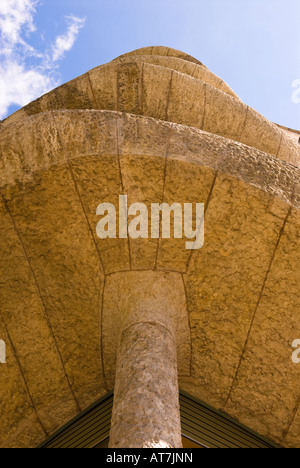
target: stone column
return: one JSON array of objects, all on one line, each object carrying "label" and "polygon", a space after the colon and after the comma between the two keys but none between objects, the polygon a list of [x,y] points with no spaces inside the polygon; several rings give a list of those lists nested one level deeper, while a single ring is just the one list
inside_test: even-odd
[{"label": "stone column", "polygon": [[174,283],[168,275],[151,272],[129,274],[123,305],[124,309],[122,329],[119,342],[110,444],[110,448],[150,448],[154,447],[181,448],[181,439],[176,344],[176,336],[174,328],[174,320],[176,313],[172,292],[174,288]]}]

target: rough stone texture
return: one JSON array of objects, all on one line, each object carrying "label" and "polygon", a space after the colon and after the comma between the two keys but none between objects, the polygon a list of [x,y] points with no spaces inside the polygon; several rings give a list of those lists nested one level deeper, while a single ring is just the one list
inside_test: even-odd
[{"label": "rough stone texture", "polygon": [[[206,84],[205,111],[205,116],[202,128],[207,132],[217,134],[236,141],[240,141],[244,143],[242,136],[247,114],[247,106],[243,103],[237,101],[232,97],[220,92],[219,90]],[[261,149],[261,142],[256,135],[254,147]],[[217,108],[219,112],[215,112]]]},{"label": "rough stone texture", "polygon": [[9,337],[6,327],[1,318],[0,325],[0,335],[6,344],[6,365],[0,365],[0,378],[1,400],[0,412],[1,422],[0,445],[7,448],[18,448],[32,447],[38,444],[42,438],[48,435],[42,424],[36,411],[26,382],[22,373],[18,359]]},{"label": "rough stone texture", "polygon": [[199,65],[204,65],[200,61],[189,55],[183,52],[174,49],[161,46],[153,46],[149,47],[141,48],[125,54],[118,58],[122,58],[131,56],[148,55],[160,56],[165,57],[173,57],[185,60],[185,61],[195,63]]},{"label": "rough stone texture", "polygon": [[274,155],[278,155],[280,149],[282,136],[282,132],[275,124],[271,125],[269,121],[265,118],[260,115],[259,113],[248,107],[247,111],[246,120],[242,132],[241,141],[251,147],[256,146],[255,140],[257,139],[257,134],[260,134],[260,150]]},{"label": "rough stone texture", "polygon": [[118,352],[115,389],[110,442],[110,448],[145,448],[160,447],[181,448],[181,430],[179,406],[176,341],[176,329],[180,324],[180,306],[179,302],[184,296],[183,291],[173,290],[177,287],[176,275],[151,272],[137,273],[119,274],[107,287],[109,291],[107,299],[112,312],[118,311],[120,326],[120,336],[117,340]]},{"label": "rough stone texture", "polygon": [[162,66],[190,76],[206,82],[239,100],[238,96],[234,92],[223,80],[212,73],[205,66],[188,61],[176,57],[153,55],[137,55],[133,56],[132,55],[116,58],[114,62],[126,63],[139,62]]},{"label": "rough stone texture", "polygon": [[[298,367],[291,363],[292,341],[299,336],[299,223],[300,189],[299,146],[291,132],[275,126],[253,111],[226,90],[226,86],[196,60],[166,48],[150,48],[96,69],[36,101],[0,123],[0,336],[7,343],[7,365],[0,365],[0,407],[1,423],[0,446],[33,447],[87,405],[113,388],[117,357],[116,346],[119,339],[125,300],[120,300],[129,289],[127,275],[171,275],[178,320],[176,332],[180,387],[286,446],[300,447]],[[206,206],[205,245],[201,251],[187,252],[184,240],[156,240],[100,239],[96,237],[97,205],[104,202],[117,203],[118,194],[126,193],[130,202],[204,202]],[[133,343],[139,347],[157,339],[157,354],[174,352],[174,344],[165,341],[163,324],[147,327],[143,324],[131,326],[127,333],[137,337],[142,332],[150,341]],[[208,131],[190,126],[204,126]]]},{"label": "rough stone texture", "polygon": [[[165,178],[163,201],[169,204],[178,203],[184,205],[184,203],[207,203],[212,186],[215,178],[216,172],[210,168],[198,166],[188,162],[183,167],[179,161],[172,158],[168,155]],[[171,227],[172,239],[159,239],[159,248],[157,258],[157,269],[166,270],[171,269],[185,274],[192,251],[186,249],[186,238],[180,239],[174,239],[174,216],[171,217]],[[169,146],[172,146],[172,138]],[[193,180],[193,184],[191,186],[191,180]]]},{"label": "rough stone texture", "polygon": [[[130,54],[131,62],[124,62],[124,56],[108,64],[99,67],[41,97],[1,123],[2,127],[24,119],[24,110],[29,116],[49,110],[70,109],[104,109],[137,114],[191,126],[244,143],[298,166],[300,158],[300,149],[286,131],[268,121],[258,113],[251,109],[229,92],[224,83],[221,84],[218,77],[211,78],[211,74],[193,75],[187,74],[172,68],[139,59],[135,61],[135,55]],[[182,59],[190,63],[190,58],[179,52],[161,48],[141,50],[136,55],[146,52],[150,55],[162,54],[166,58],[170,52],[173,58]]]},{"label": "rough stone texture", "polygon": [[[32,402],[44,428],[49,434],[60,423],[62,413],[66,419],[75,414],[78,409],[74,400],[74,395],[70,387],[62,361],[57,348],[57,343],[44,308],[37,282],[25,253],[23,245],[10,214],[1,199],[0,207],[1,219],[0,232],[1,236],[0,251],[0,283],[1,293],[0,297],[1,317],[7,333],[12,343],[12,347],[7,351],[9,366],[17,359],[19,364],[20,377],[25,376],[28,389]],[[8,377],[5,364],[0,369],[2,375]],[[4,384],[1,389],[9,391],[9,387]],[[0,436],[6,436],[3,429]],[[15,356],[11,355],[13,350]]]},{"label": "rough stone texture", "polygon": [[[234,385],[225,409],[234,415],[238,414],[245,424],[250,424],[259,432],[264,431],[271,438],[280,442],[284,439],[290,447],[299,446],[299,405],[299,392],[300,368],[291,361],[291,337],[296,336],[300,327],[300,318],[298,313],[300,306],[299,289],[300,243],[300,213],[293,210],[289,214],[277,249],[273,259],[272,267],[267,277],[266,283],[252,324],[251,333],[245,347]],[[257,401],[260,401],[260,418],[256,417]],[[284,382],[284,389],[278,392],[278,382]],[[255,394],[255,399],[249,396]],[[278,311],[278,302],[281,306]]]},{"label": "rough stone texture", "polygon": [[[116,359],[122,330],[128,328],[136,323],[148,321],[154,321],[164,327],[169,327],[171,322],[176,339],[178,370],[179,375],[190,375],[191,347],[189,321],[186,305],[184,283],[181,274],[149,271],[118,273],[107,276],[104,293],[103,316],[103,357],[106,380],[110,388],[114,387],[116,371]],[[146,306],[145,312],[140,306],[141,301]]]},{"label": "rough stone texture", "polygon": [[189,78],[182,74],[173,73],[169,94],[169,99],[166,120],[198,128],[203,128],[204,124],[206,96],[207,91],[205,83],[194,78]]},{"label": "rough stone texture", "polygon": [[[40,298],[46,315],[55,332],[58,345],[73,392],[83,401],[78,406],[83,407],[94,400],[94,396],[98,395],[97,381],[101,379],[101,368],[97,362],[100,351],[100,331],[94,333],[94,325],[99,319],[99,311],[102,302],[100,292],[103,287],[103,275],[95,251],[95,247],[85,215],[69,169],[54,167],[50,170],[36,175],[36,182],[32,191],[32,185],[27,186],[27,190],[16,194],[13,189],[2,190],[3,196],[23,244],[25,254],[32,269]],[[84,358],[85,351],[92,357],[90,362]],[[86,334],[89,329],[90,339],[86,341]],[[48,234],[51,225],[52,236]],[[88,274],[82,275],[83,269]]]},{"label": "rough stone texture", "polygon": [[[260,297],[262,286],[268,270],[288,208],[280,201],[275,201],[276,208],[281,207],[282,217],[274,215],[269,209],[269,196],[230,177],[219,175],[216,181],[206,213],[206,234],[205,245],[201,250],[193,252],[187,275],[186,283],[191,321],[192,342],[195,349],[192,354],[192,373],[211,395],[219,399],[219,407],[226,401],[247,336],[253,315]],[[216,282],[221,286],[216,288]],[[203,395],[205,400],[209,396]]]}]

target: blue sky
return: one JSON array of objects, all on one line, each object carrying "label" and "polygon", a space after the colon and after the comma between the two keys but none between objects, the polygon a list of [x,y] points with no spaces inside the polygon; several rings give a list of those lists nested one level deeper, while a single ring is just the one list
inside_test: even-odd
[{"label": "blue sky", "polygon": [[[181,50],[195,56],[230,85],[245,102],[273,121],[300,130],[300,86],[300,0],[96,0],[0,0],[0,29],[1,33],[0,64],[0,119],[44,92],[124,53],[137,48],[152,45],[163,45]],[[12,14],[14,21],[9,22]]]}]

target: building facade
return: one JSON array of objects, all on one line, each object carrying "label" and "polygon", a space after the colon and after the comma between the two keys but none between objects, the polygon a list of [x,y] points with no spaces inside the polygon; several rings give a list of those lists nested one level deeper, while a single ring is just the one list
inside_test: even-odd
[{"label": "building facade", "polygon": [[[112,413],[107,407],[105,427],[109,425],[109,447],[181,447],[187,439],[201,446],[211,446],[187,429],[186,413],[205,413],[205,425],[211,427],[215,446],[224,447],[225,434],[233,430],[235,445],[244,446],[247,436],[269,446],[300,447],[300,368],[292,360],[292,342],[300,336],[299,278],[300,274],[300,156],[299,133],[270,122],[239,99],[226,83],[191,56],[166,47],[150,47],[129,53],[54,90],[15,113],[0,124],[0,339],[5,345],[6,360],[0,367],[0,446],[32,448],[58,437],[109,398]],[[141,203],[151,210],[151,204],[205,204],[205,240],[202,248],[188,250],[185,237],[133,237],[120,230],[120,196],[127,196],[128,204]],[[118,236],[99,239],[97,207],[104,202],[116,206]],[[96,439],[98,446],[108,438]]]}]

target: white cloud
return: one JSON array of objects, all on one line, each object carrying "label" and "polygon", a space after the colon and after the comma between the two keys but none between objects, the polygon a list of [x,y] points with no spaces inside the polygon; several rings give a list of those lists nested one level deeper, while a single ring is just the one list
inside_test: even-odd
[{"label": "white cloud", "polygon": [[0,65],[0,119],[6,117],[9,107],[12,105],[16,105],[21,107],[27,104],[41,95],[47,92],[57,85],[56,80],[52,77],[44,73],[36,71],[32,69],[26,69],[23,64],[19,64],[16,60],[10,62],[6,62],[4,66]]},{"label": "white cloud", "polygon": [[35,13],[35,8],[38,2],[37,0],[0,0],[0,21],[1,41],[5,42],[9,45],[12,46],[18,43],[22,43],[21,32],[23,27],[26,27],[26,31],[34,31],[33,17]]},{"label": "white cloud", "polygon": [[64,53],[70,51],[73,46],[79,33],[80,29],[84,26],[85,20],[84,18],[79,18],[72,15],[67,18],[69,22],[69,26],[67,32],[63,35],[57,37],[53,49],[53,53],[52,57],[53,61],[60,60],[64,55]]},{"label": "white cloud", "polygon": [[71,50],[76,40],[80,30],[84,25],[85,19],[72,16],[67,16],[68,27],[66,32],[56,38],[53,45],[49,45],[44,51],[36,50],[29,42],[30,34],[35,31],[34,18],[40,0],[0,0],[0,120],[6,116],[11,105],[23,106],[40,96],[59,84],[55,72],[57,68],[57,61],[62,59],[65,53]]}]

